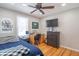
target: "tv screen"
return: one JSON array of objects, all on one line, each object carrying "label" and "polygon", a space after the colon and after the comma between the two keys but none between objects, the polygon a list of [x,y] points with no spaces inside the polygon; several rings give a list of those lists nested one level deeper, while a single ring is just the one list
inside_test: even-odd
[{"label": "tv screen", "polygon": [[57,27],[58,25],[58,19],[53,19],[51,20],[47,20],[47,27]]}]

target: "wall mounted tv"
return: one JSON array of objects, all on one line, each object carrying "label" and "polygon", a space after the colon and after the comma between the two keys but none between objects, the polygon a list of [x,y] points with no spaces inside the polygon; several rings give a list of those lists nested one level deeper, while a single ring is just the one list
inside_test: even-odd
[{"label": "wall mounted tv", "polygon": [[57,18],[55,19],[47,20],[46,23],[47,23],[47,27],[57,27],[58,25],[58,19]]}]

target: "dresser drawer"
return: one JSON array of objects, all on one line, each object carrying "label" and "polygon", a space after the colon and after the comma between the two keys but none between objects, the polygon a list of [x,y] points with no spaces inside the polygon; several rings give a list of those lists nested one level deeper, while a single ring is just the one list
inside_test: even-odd
[{"label": "dresser drawer", "polygon": [[52,46],[55,47],[59,47],[59,40],[60,40],[59,36],[59,32],[47,32],[47,44]]},{"label": "dresser drawer", "polygon": [[59,40],[55,39],[49,38],[51,39],[47,39],[47,41],[49,41],[54,42],[52,41],[56,42]]}]

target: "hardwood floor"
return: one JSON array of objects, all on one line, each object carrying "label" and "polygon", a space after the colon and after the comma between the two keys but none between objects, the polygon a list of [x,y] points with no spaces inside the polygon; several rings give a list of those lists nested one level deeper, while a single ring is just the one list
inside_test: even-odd
[{"label": "hardwood floor", "polygon": [[73,51],[69,49],[61,47],[57,49],[57,48],[52,47],[44,43],[41,44],[37,46],[41,51],[42,51],[45,56],[79,56],[79,52]]}]

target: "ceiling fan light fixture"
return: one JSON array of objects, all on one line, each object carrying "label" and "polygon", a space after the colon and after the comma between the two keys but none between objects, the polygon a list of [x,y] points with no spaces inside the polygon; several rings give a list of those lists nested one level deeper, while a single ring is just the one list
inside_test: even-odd
[{"label": "ceiling fan light fixture", "polygon": [[66,3],[62,3],[61,6],[66,6]]}]

